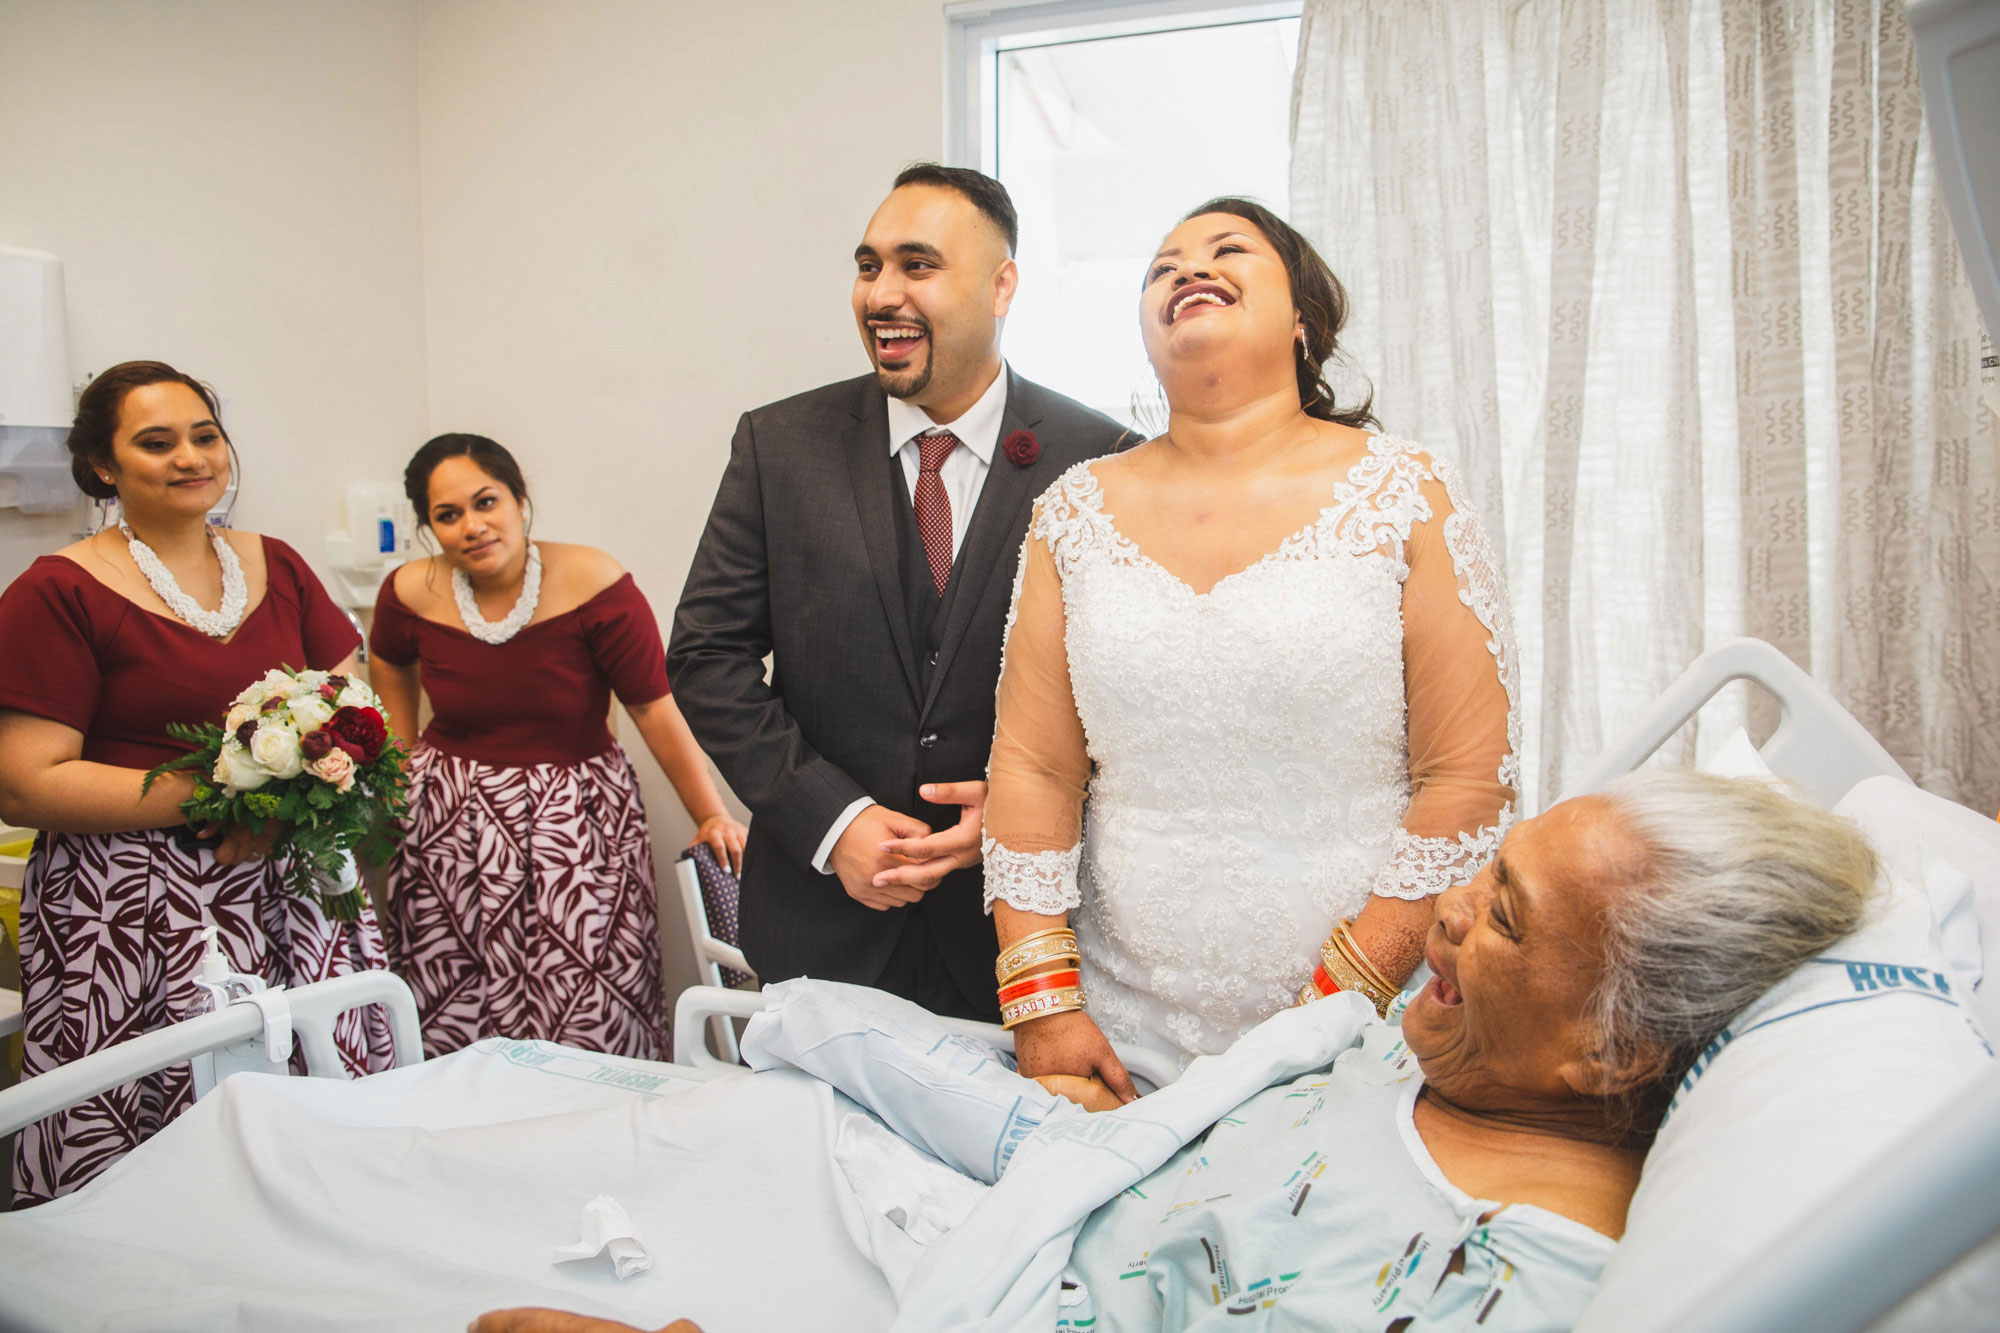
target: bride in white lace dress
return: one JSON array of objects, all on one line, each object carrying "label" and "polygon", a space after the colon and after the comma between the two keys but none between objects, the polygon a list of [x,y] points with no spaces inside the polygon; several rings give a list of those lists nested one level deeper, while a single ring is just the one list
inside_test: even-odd
[{"label": "bride in white lace dress", "polygon": [[1383,979],[1399,986],[1421,960],[1437,892],[1469,881],[1494,851],[1510,818],[1516,775],[1516,667],[1507,605],[1486,538],[1451,470],[1414,444],[1371,432],[1368,408],[1336,409],[1321,372],[1345,313],[1344,292],[1307,241],[1259,205],[1217,199],[1168,235],[1142,289],[1141,330],[1171,409],[1167,433],[1128,452],[1071,469],[1041,497],[1026,542],[1000,688],[983,851],[1000,948],[1065,923],[1077,931],[1086,1008],[1034,1018],[1015,1029],[1023,1073],[1096,1076],[1125,1098],[1131,1085],[1105,1038],[1143,1044],[1182,1060],[1217,1051],[1307,989],[1338,924]]}]

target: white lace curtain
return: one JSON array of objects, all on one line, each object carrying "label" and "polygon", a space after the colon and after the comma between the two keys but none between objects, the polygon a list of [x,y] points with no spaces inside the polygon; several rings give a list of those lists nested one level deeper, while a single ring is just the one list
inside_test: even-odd
[{"label": "white lace curtain", "polygon": [[[1355,314],[1345,346],[1372,383],[1383,424],[1458,460],[1505,561],[1523,661],[1525,809],[1540,809],[1704,647],[1744,633],[1774,642],[1827,686],[1926,788],[1991,812],[2000,796],[2000,429],[1977,395],[1979,320],[1936,185],[1902,0],[1307,0],[1295,92],[1292,214],[1350,288]],[[1689,759],[1725,725],[1771,721],[1739,700],[1712,710],[1670,758]]]}]

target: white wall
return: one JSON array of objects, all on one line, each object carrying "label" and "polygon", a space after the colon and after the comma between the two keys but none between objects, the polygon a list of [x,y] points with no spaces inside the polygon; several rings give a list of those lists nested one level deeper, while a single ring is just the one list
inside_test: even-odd
[{"label": "white wall", "polygon": [[[339,0],[0,0],[0,243],[48,249],[64,258],[74,371],[141,356],[165,358],[218,385],[247,466],[239,523],[289,539],[312,557],[349,481],[397,479],[407,455],[432,432],[457,429],[490,433],[521,455],[537,499],[537,534],[601,545],[628,565],[667,623],[742,410],[867,369],[847,305],[854,242],[901,164],[941,152],[942,0],[574,0]],[[663,881],[669,994],[692,978],[669,864],[692,829],[657,768],[640,758]],[[0,584],[65,539],[75,522],[0,512]]]},{"label": "white wall", "polygon": [[[900,165],[941,152],[942,0],[805,0],[717,3],[603,0],[554,6],[536,0],[427,0],[420,10],[424,260],[432,429],[487,432],[521,456],[537,501],[537,534],[603,546],[628,567],[668,623],[741,411],[868,369],[848,306],[854,244]],[[693,977],[672,885],[671,861],[693,830],[656,766],[638,757],[664,886],[669,995]]]},{"label": "white wall", "polygon": [[[289,0],[0,0],[0,243],[50,250],[64,260],[72,374],[79,376],[124,359],[161,358],[217,386],[245,466],[236,522],[294,543],[312,560],[347,480],[380,474],[424,427],[426,402],[418,183],[416,6],[413,0],[347,0],[332,6]],[[9,581],[36,555],[64,544],[78,521],[0,510],[0,582]]]}]

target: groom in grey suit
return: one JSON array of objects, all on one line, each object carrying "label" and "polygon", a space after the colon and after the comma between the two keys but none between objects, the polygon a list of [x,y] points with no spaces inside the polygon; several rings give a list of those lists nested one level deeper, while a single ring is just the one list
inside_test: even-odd
[{"label": "groom in grey suit", "polygon": [[995,935],[982,903],[979,837],[1005,618],[1032,501],[1070,465],[1117,449],[1127,433],[1114,421],[1014,374],[1000,358],[1001,326],[1016,287],[1016,214],[1003,186],[978,172],[922,164],[903,171],[857,247],[853,308],[874,373],[805,393],[745,414],[674,619],[667,664],[679,706],[697,739],[753,814],[742,872],[741,947],[764,983],[801,975],[879,986],[946,1015],[995,1019]]}]

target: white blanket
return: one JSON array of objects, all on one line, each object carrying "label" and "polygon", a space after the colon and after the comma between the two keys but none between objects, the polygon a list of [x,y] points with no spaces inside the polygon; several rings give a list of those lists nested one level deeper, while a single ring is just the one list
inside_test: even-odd
[{"label": "white blanket", "polygon": [[[767,1071],[698,1080],[686,1070],[537,1043],[490,1040],[443,1059],[352,1083],[239,1074],[79,1194],[0,1220],[0,1329],[449,1330],[496,1306],[545,1305],[652,1327],[683,1316],[714,1332],[1054,1328],[1059,1277],[1081,1221],[1255,1091],[1332,1061],[1373,1013],[1346,996],[1275,1016],[1222,1056],[1195,1060],[1179,1082],[1118,1111],[1090,1117],[1023,1080],[914,1006],[865,989],[802,981],[775,986],[744,1047]],[[622,1282],[607,1258],[556,1264],[555,1249],[575,1244],[583,1205],[603,1194],[621,1203],[654,1264]],[[880,1132],[842,1092],[866,1104],[903,1139]]]},{"label": "white blanket", "polygon": [[[440,1060],[351,1083],[239,1074],[78,1195],[0,1219],[0,1329],[458,1330],[481,1311],[512,1305],[547,1305],[651,1326],[688,1316],[715,1333],[796,1328],[809,1310],[816,1328],[879,1331],[895,1317],[889,1286],[857,1246],[869,1227],[830,1154],[839,1122],[854,1109],[824,1084],[797,1074],[732,1074],[701,1083],[677,1067],[589,1054],[549,1044],[490,1040]],[[554,1248],[577,1241],[582,1206],[601,1193],[622,1203],[655,1260],[650,1271],[620,1282],[609,1260],[555,1264]]]},{"label": "white blanket", "polygon": [[746,1059],[759,1068],[787,1066],[808,1071],[868,1106],[900,1134],[969,1176],[996,1184],[955,1229],[919,1254],[912,1273],[897,1280],[900,1308],[895,1333],[942,1333],[946,1330],[1049,1330],[1057,1327],[1060,1280],[1078,1231],[1091,1212],[1149,1174],[1207,1127],[1264,1088],[1330,1064],[1375,1017],[1371,1005],[1352,992],[1277,1014],[1240,1039],[1225,1054],[1195,1059],[1176,1083],[1114,1111],[1090,1115],[1001,1069],[916,1006],[879,992],[829,983],[792,980],[766,989],[767,1010],[753,1018],[742,1043]]}]

